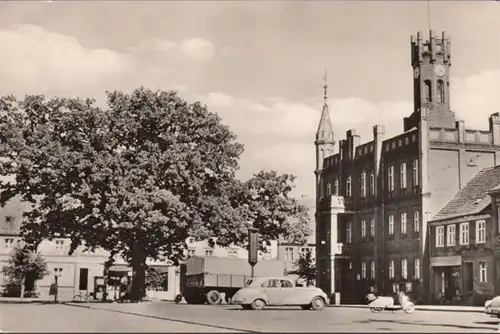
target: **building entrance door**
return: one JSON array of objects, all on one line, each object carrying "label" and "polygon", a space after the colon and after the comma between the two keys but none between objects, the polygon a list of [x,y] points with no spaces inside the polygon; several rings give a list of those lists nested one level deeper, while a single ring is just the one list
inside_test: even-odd
[{"label": "building entrance door", "polygon": [[464,295],[467,296],[472,295],[473,293],[473,264],[472,262],[465,262],[464,265],[463,275],[464,291]]}]

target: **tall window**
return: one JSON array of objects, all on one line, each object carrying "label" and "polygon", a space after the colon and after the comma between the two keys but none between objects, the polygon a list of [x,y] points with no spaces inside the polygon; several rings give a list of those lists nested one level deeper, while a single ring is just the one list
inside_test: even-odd
[{"label": "tall window", "polygon": [[447,226],[447,246],[455,246],[456,242],[456,226],[455,224],[451,224]]},{"label": "tall window", "polygon": [[487,282],[487,263],[485,262],[479,262],[479,274],[480,282]]},{"label": "tall window", "polygon": [[327,184],[327,196],[333,195],[332,194],[332,186],[330,182]]},{"label": "tall window", "polygon": [[14,239],[12,238],[6,238],[4,241],[5,249],[12,249],[14,246]]},{"label": "tall window", "polygon": [[352,242],[352,223],[350,222],[348,222],[346,228],[346,242],[349,244],[353,243]]},{"label": "tall window", "polygon": [[371,279],[375,279],[376,274],[375,271],[375,261],[371,261],[370,268],[371,273],[370,277]]},{"label": "tall window", "polygon": [[375,236],[375,218],[371,218],[370,221],[370,236],[373,237]]},{"label": "tall window", "polygon": [[366,262],[362,262],[361,273],[361,275],[362,279],[366,279],[366,275],[367,271]]},{"label": "tall window", "polygon": [[361,197],[366,197],[366,172],[364,171],[362,171],[361,176],[361,183],[360,187],[361,193]]},{"label": "tall window", "polygon": [[64,240],[55,240],[55,245],[57,250],[62,250],[64,247]]},{"label": "tall window", "polygon": [[415,258],[414,261],[414,278],[416,279],[420,279],[420,260],[419,258]]},{"label": "tall window", "polygon": [[460,224],[460,245],[468,245],[469,243],[469,223],[467,222]]},{"label": "tall window", "polygon": [[442,80],[438,80],[437,83],[437,95],[436,97],[438,102],[440,103],[444,103],[445,101],[445,92],[444,83]]},{"label": "tall window", "polygon": [[394,166],[392,165],[391,164],[388,168],[387,175],[388,173],[388,190],[392,192],[393,190],[394,192]]},{"label": "tall window", "polygon": [[419,170],[418,159],[413,159],[412,164],[412,176],[413,186],[418,186],[419,184]]},{"label": "tall window", "polygon": [[393,215],[389,215],[388,218],[388,233],[389,235],[393,235],[394,233],[394,217]]},{"label": "tall window", "polygon": [[404,212],[400,214],[401,232],[401,234],[406,234],[407,232],[407,214],[408,213]]},{"label": "tall window", "polygon": [[370,193],[373,197],[375,194],[375,176],[373,172],[371,173],[370,174]]},{"label": "tall window", "polygon": [[389,266],[388,271],[389,279],[393,279],[394,277],[394,260],[389,260]]},{"label": "tall window", "polygon": [[419,232],[420,228],[420,215],[418,210],[415,210],[413,213],[413,220],[414,232]]},{"label": "tall window", "polygon": [[479,220],[477,221],[476,222],[476,243],[484,243],[486,242],[485,225],[485,220]]},{"label": "tall window", "polygon": [[407,279],[407,259],[402,259],[401,262],[401,278],[404,279],[402,280]]},{"label": "tall window", "polygon": [[63,272],[63,268],[54,268],[54,276],[56,276],[60,278],[61,276],[62,278]]},{"label": "tall window", "polygon": [[364,220],[361,220],[361,236],[362,238],[366,237],[366,220],[362,219]]},{"label": "tall window", "polygon": [[431,102],[432,100],[432,89],[431,82],[430,80],[426,80],[425,82],[424,80],[424,102]]},{"label": "tall window", "polygon": [[292,247],[286,247],[285,250],[285,261],[290,261],[290,262],[294,260],[294,248]]},{"label": "tall window", "polygon": [[346,195],[347,197],[351,197],[351,190],[352,190],[351,188],[352,184],[351,180],[351,176],[350,175],[347,177],[346,184]]},{"label": "tall window", "polygon": [[339,194],[339,181],[337,177],[334,182],[334,189],[333,191],[334,195],[338,196]]},{"label": "tall window", "polygon": [[444,226],[437,226],[435,227],[436,235],[436,247],[443,247],[444,245]]},{"label": "tall window", "polygon": [[406,162],[401,162],[400,165],[400,187],[401,189],[405,189],[407,187],[406,166]]}]

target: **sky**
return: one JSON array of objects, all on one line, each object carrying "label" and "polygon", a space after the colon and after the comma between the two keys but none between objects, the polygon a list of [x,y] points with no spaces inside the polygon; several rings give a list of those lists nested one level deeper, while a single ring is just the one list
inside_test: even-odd
[{"label": "sky", "polygon": [[[0,1],[0,95],[44,94],[48,96],[69,96],[92,97],[103,103],[106,90],[130,91],[141,86],[153,89],[178,90],[181,97],[191,102],[200,101],[222,117],[223,123],[231,127],[245,147],[238,176],[244,179],[261,170],[275,170],[296,175],[294,195],[314,196],[315,149],[313,142],[323,103],[323,75],[328,70],[329,106],[336,140],[344,139],[347,129],[356,129],[363,143],[372,140],[372,125],[384,124],[389,137],[402,132],[403,118],[412,112],[412,70],[410,66],[410,36],[418,31],[428,36],[429,25],[427,2],[422,1],[159,1],[49,1]],[[488,129],[488,115],[500,111],[500,2],[476,1],[434,1],[430,3],[430,26],[438,33],[444,30],[451,36],[451,105],[458,118],[464,120],[470,129]]]}]

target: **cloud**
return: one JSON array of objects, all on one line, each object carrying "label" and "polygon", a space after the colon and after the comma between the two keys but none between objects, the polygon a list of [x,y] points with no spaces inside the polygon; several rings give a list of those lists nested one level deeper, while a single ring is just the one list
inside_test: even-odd
[{"label": "cloud", "polygon": [[182,42],[180,45],[180,50],[188,57],[199,61],[203,61],[211,59],[214,56],[215,50],[213,43],[204,39],[198,38],[192,38]]},{"label": "cloud", "polygon": [[139,85],[153,86],[151,88],[169,88],[180,85],[175,81],[182,75],[178,74],[190,69],[190,63],[209,60],[213,57],[215,46],[209,41],[198,38],[187,39],[179,43],[155,38],[147,39],[120,52],[115,50],[103,48],[87,48],[73,37],[59,33],[48,31],[35,25],[24,25],[8,30],[0,30],[0,71],[1,75],[0,90],[5,94],[23,95],[33,93],[55,95],[81,95],[94,96],[99,100],[106,90],[119,89],[130,89]]},{"label": "cloud", "polygon": [[136,67],[136,60],[129,55],[120,53],[107,49],[85,49],[75,38],[61,34],[46,31],[41,28],[30,25],[26,25],[10,31],[4,30],[0,32],[0,49],[4,51],[0,52],[0,72],[2,76],[0,87],[4,93],[22,88],[24,92],[33,90],[37,88],[58,86],[63,88],[75,85],[81,85],[92,84],[99,80],[104,80],[108,81],[121,74],[134,71]]},{"label": "cloud", "polygon": [[[219,113],[225,123],[238,134],[238,138],[245,146],[245,152],[242,157],[240,176],[247,177],[261,169],[274,169],[280,172],[292,173],[296,175],[296,194],[304,193],[314,197],[314,178],[313,171],[315,167],[314,136],[321,113],[323,101],[319,99],[308,99],[304,102],[287,102],[284,98],[274,97],[258,101],[236,98],[220,92],[196,97],[206,103],[211,110]],[[403,130],[403,118],[410,115],[413,111],[412,101],[385,101],[377,103],[354,97],[339,99],[331,99],[328,104],[337,142],[344,138],[347,130],[356,129],[363,143],[373,139],[372,128],[375,124],[386,125],[386,138],[400,134]],[[450,84],[452,109],[456,114],[457,119],[463,119],[467,128],[488,129],[488,117],[493,113],[500,111],[500,71],[485,71],[463,79],[453,79]]]}]

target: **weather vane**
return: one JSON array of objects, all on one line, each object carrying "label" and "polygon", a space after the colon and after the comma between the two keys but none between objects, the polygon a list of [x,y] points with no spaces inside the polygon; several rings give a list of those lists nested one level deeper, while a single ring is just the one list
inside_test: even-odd
[{"label": "weather vane", "polygon": [[325,69],[324,81],[324,85],[322,86],[324,90],[324,98],[326,104],[327,98],[327,90],[328,86],[327,81],[327,72]]}]

